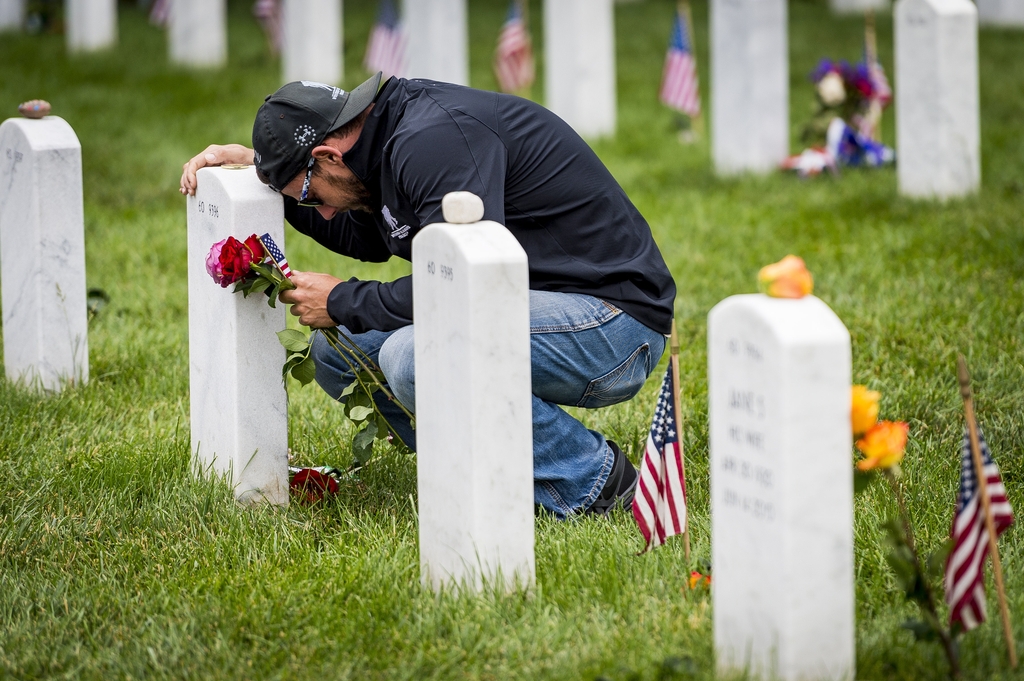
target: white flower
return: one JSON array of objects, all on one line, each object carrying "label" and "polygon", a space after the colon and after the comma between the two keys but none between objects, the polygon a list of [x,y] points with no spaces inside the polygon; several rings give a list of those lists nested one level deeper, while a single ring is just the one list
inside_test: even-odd
[{"label": "white flower", "polygon": [[834,71],[829,71],[817,84],[817,91],[820,98],[824,105],[830,107],[836,106],[842,103],[846,99],[846,94],[843,80],[840,74]]}]

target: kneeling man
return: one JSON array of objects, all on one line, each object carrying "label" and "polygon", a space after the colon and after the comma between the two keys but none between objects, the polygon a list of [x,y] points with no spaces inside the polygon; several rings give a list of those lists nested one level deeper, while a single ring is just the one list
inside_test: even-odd
[{"label": "kneeling man", "polygon": [[[525,249],[529,264],[535,503],[561,518],[581,512],[604,514],[616,506],[631,507],[638,475],[618,446],[565,412],[559,405],[595,408],[626,401],[636,394],[661,357],[671,325],[675,285],[646,222],[593,151],[563,120],[535,103],[513,96],[426,80],[390,79],[381,86],[379,73],[349,92],[311,81],[289,83],[267,98],[255,117],[251,149],[239,145],[211,146],[184,165],[180,191],[193,194],[199,167],[229,163],[255,163],[258,177],[284,196],[285,216],[295,229],[337,253],[371,262],[384,262],[394,255],[410,261],[412,239],[423,226],[442,221],[441,200],[450,191],[470,191],[484,200],[484,218],[506,226]],[[280,295],[303,324],[313,328],[340,326],[379,364],[393,393],[411,412],[415,412],[412,276],[389,282],[339,279],[323,273],[295,272],[296,289]],[[317,383],[336,400],[352,378],[344,361],[318,336],[314,349]],[[407,418],[385,399],[379,405],[401,438],[415,449],[415,438]]]}]

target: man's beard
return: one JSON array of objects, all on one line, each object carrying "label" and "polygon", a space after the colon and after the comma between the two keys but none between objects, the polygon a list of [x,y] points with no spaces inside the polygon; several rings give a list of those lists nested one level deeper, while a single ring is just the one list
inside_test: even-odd
[{"label": "man's beard", "polygon": [[372,198],[370,192],[362,182],[354,176],[345,176],[325,175],[325,179],[335,190],[339,191],[346,202],[345,210],[357,210],[365,212],[374,212],[371,204]]}]

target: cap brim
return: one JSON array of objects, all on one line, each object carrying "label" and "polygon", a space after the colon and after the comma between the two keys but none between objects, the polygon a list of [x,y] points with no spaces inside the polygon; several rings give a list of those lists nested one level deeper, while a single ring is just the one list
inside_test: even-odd
[{"label": "cap brim", "polygon": [[379,71],[376,74],[349,92],[349,96],[328,132],[333,132],[355,118],[367,108],[374,100],[378,92],[383,73]]}]

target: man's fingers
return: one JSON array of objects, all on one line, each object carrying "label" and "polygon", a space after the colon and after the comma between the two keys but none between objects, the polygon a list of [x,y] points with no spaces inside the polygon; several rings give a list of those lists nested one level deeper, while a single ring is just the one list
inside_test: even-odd
[{"label": "man's fingers", "polygon": [[193,196],[197,187],[197,171],[202,167],[222,165],[228,163],[252,163],[252,150],[241,145],[234,144],[230,145],[210,145],[183,165],[183,172],[180,182],[180,193]]}]

